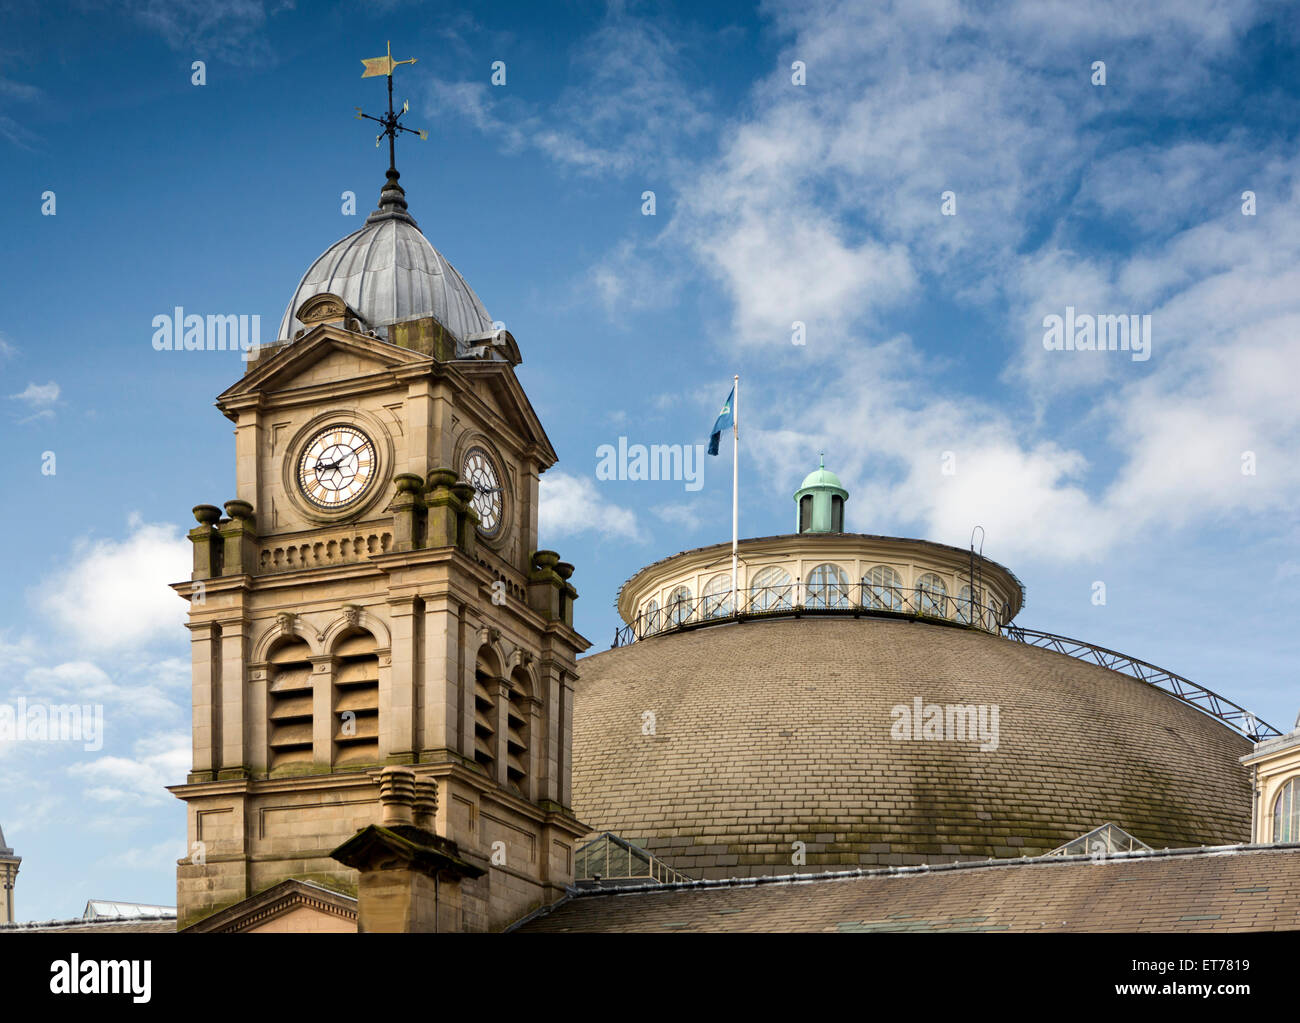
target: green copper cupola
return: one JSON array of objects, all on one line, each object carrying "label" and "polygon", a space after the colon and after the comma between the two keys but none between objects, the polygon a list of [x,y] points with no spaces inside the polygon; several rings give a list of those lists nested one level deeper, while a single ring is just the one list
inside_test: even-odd
[{"label": "green copper cupola", "polygon": [[796,527],[798,533],[839,533],[844,531],[844,504],[849,495],[835,474],[825,469],[823,455],[818,469],[808,475],[794,496],[796,507]]}]

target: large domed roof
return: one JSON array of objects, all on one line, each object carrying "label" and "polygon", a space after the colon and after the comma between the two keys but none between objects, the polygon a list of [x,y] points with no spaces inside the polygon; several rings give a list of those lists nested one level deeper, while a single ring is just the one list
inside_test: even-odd
[{"label": "large domed roof", "polygon": [[[1250,783],[1238,760],[1252,745],[1233,729],[1151,685],[1072,657],[971,629],[888,619],[845,617],[752,621],[660,635],[579,660],[574,709],[573,810],[592,830],[613,831],[694,877],[750,876],[808,870],[1043,854],[1109,821],[1155,848],[1247,841],[1250,833]],[[913,708],[918,698],[924,705],[998,707],[997,748],[981,752],[979,741],[897,739],[895,708]],[[791,861],[795,841],[806,843],[806,866]]]},{"label": "large domed roof", "polygon": [[304,300],[324,292],[337,295],[362,317],[366,329],[381,331],[393,323],[433,316],[459,340],[492,330],[491,317],[466,281],[422,233],[413,217],[407,212],[405,196],[393,171],[381,193],[379,208],[369,216],[361,228],[329,247],[307,270],[287,306],[278,335],[281,340],[291,340],[303,326],[294,316]]}]

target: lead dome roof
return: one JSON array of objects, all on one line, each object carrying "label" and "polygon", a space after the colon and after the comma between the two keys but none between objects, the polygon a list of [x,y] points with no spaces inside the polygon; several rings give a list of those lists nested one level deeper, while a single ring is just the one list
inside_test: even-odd
[{"label": "lead dome roof", "polygon": [[294,315],[304,301],[323,292],[340,296],[364,321],[364,329],[386,333],[386,328],[393,323],[433,316],[462,343],[472,336],[492,331],[492,320],[477,295],[461,275],[427,239],[410,213],[396,172],[391,170],[380,196],[379,207],[371,213],[362,227],[327,248],[305,272],[284,313],[278,334],[279,340],[291,340],[304,326]]},{"label": "lead dome roof", "polygon": [[[1248,739],[1203,711],[1138,679],[1059,653],[969,629],[919,622],[850,617],[760,620],[660,635],[578,660],[574,688],[571,808],[593,831],[611,831],[694,878],[789,874],[796,842],[806,843],[806,870],[1040,855],[1110,820],[1154,848],[1225,844],[1250,840],[1250,784],[1238,759],[1252,747]],[[996,749],[954,736],[898,738],[894,725],[919,702],[924,706],[952,707],[999,708]],[[656,716],[653,736],[639,728],[647,708]]]}]

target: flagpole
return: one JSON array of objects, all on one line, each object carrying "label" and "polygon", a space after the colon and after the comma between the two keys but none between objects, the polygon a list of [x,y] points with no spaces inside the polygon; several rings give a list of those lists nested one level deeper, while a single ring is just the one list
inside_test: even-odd
[{"label": "flagpole", "polygon": [[732,408],[733,430],[733,524],[732,569],[733,614],[740,614],[740,604],[738,588],[738,421],[739,378],[737,374],[733,378],[734,392]]}]

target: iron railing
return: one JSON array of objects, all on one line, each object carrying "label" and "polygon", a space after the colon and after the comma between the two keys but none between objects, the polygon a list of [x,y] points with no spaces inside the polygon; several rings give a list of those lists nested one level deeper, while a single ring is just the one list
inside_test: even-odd
[{"label": "iron railing", "polygon": [[638,615],[630,624],[616,630],[612,647],[620,647],[650,636],[702,626],[767,617],[833,616],[837,615],[924,618],[997,632],[1011,612],[1005,603],[1000,609],[980,603],[977,597],[959,597],[925,588],[907,588],[883,584],[815,583],[790,582],[783,585],[742,590],[740,612],[734,613],[731,591],[669,602],[665,607]]},{"label": "iron railing", "polygon": [[1008,639],[1048,649],[1116,671],[1152,685],[1228,724],[1253,741],[1280,736],[1283,732],[1226,698],[1188,679],[1151,664],[1118,652],[1083,641],[1008,624],[1003,627],[1002,634]]},{"label": "iron railing", "polygon": [[666,607],[638,615],[631,623],[615,631],[614,648],[656,635],[731,622],[771,617],[835,616],[840,615],[924,619],[944,624],[980,629],[1018,642],[1049,649],[1129,676],[1158,688],[1226,724],[1255,742],[1284,734],[1280,730],[1230,700],[1186,678],[1152,664],[1088,642],[1020,627],[1008,622],[1010,608],[1005,604],[999,609],[979,603],[975,597],[957,597],[923,588],[907,588],[876,584],[813,583],[792,582],[778,586],[753,588],[742,592],[740,613],[733,611],[731,591],[671,602]]}]

